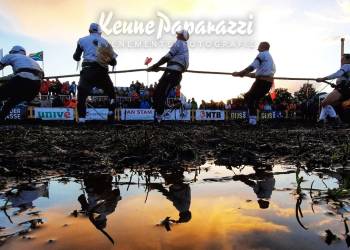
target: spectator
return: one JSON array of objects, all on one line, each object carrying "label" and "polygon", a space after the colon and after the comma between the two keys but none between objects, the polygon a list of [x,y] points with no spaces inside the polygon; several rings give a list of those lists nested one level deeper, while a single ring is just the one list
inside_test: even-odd
[{"label": "spectator", "polygon": [[191,109],[193,110],[197,110],[198,109],[198,105],[194,98],[192,98],[191,105]]},{"label": "spectator", "polygon": [[140,109],[150,109],[151,107],[151,106],[148,100],[147,100],[143,98],[141,101],[140,105]]},{"label": "spectator", "polygon": [[186,110],[190,110],[192,107],[191,100],[188,100],[188,101],[184,103],[184,109]]},{"label": "spectator", "polygon": [[41,95],[48,95],[49,93],[50,82],[48,80],[44,80],[41,85],[40,92]]},{"label": "spectator", "polygon": [[69,82],[64,82],[61,86],[61,93],[59,94],[65,95],[69,95]]},{"label": "spectator", "polygon": [[64,107],[64,104],[62,100],[58,94],[56,92],[54,95],[54,98],[52,102],[52,107]]},{"label": "spectator", "polygon": [[56,81],[51,82],[49,89],[49,93],[50,91],[52,94],[53,95],[59,95],[61,94],[62,84],[59,80],[59,79],[54,80]]},{"label": "spectator", "polygon": [[206,108],[206,104],[204,100],[202,100],[200,107],[201,110],[205,110]]},{"label": "spectator", "polygon": [[74,97],[76,96],[77,86],[74,80],[71,85],[69,87],[69,96],[70,94],[73,98]]},{"label": "spectator", "polygon": [[231,100],[228,100],[225,106],[225,110],[231,110],[232,106],[231,105]]}]

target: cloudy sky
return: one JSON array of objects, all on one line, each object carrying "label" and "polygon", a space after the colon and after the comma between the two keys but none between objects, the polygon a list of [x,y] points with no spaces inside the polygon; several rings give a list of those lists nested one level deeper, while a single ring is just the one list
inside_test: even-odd
[{"label": "cloudy sky", "polygon": [[[246,20],[249,16],[253,16],[253,34],[241,36],[233,35],[224,37],[214,34],[203,36],[192,34],[191,41],[234,41],[237,46],[219,49],[214,47],[200,48],[197,44],[190,52],[190,68],[198,70],[226,71],[230,72],[245,68],[255,58],[257,51],[252,46],[263,40],[269,41],[272,47],[271,52],[277,66],[277,76],[306,77],[324,76],[338,69],[340,62],[340,37],[346,37],[350,45],[349,29],[350,25],[350,0],[281,0],[216,0],[176,0],[136,1],[102,0],[98,1],[88,0],[1,0],[0,17],[0,47],[6,52],[15,44],[23,45],[29,53],[44,50],[46,75],[68,74],[76,73],[76,64],[72,59],[78,38],[87,34],[87,30],[90,22],[98,22],[102,12],[115,14],[112,24],[118,21],[132,22],[136,20],[145,23],[153,20],[157,25],[160,20],[156,13],[161,12],[171,19],[171,25],[177,21],[210,22],[216,23],[222,20]],[[187,97],[194,97],[199,100],[225,100],[236,96],[248,90],[252,81],[228,76],[194,75],[187,73],[182,80],[183,92]],[[111,34],[105,37],[116,45],[118,56],[118,69],[142,68],[146,57],[150,56],[157,60],[167,52],[166,46],[155,48],[119,46],[121,41],[127,42],[158,41],[154,34],[140,36]],[[118,75],[115,82],[119,86],[128,86],[132,80],[146,81],[147,77],[146,73]],[[276,87],[287,87],[294,92],[302,83],[277,81]],[[157,81],[161,73],[153,73],[149,75],[151,82]],[[173,37],[164,36],[160,40],[172,41]],[[315,84],[318,90],[325,85]],[[346,45],[346,50],[350,53],[350,48]],[[4,73],[10,73],[9,68]]]}]

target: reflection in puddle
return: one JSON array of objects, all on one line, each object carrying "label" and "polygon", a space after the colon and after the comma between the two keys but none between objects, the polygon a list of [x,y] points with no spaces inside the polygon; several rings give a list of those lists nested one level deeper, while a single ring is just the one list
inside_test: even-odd
[{"label": "reflection in puddle", "polygon": [[76,178],[57,178],[39,182],[22,184],[0,193],[0,243],[3,249],[177,249],[346,249],[350,241],[347,219],[349,209],[347,189],[347,173],[310,174],[289,166],[263,166],[235,168],[228,168],[207,164],[198,169],[128,170],[113,174],[89,174],[80,179]]}]

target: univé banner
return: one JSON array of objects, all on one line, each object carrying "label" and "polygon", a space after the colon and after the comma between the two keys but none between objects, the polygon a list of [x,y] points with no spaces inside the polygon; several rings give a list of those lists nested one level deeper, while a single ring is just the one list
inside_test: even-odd
[{"label": "univ\u00e9 banner", "polygon": [[52,121],[73,121],[74,119],[74,110],[70,108],[34,108],[35,118],[38,119]]},{"label": "univ\u00e9 banner", "polygon": [[121,109],[121,120],[124,121],[152,121],[154,120],[154,116],[155,114],[154,109]]},{"label": "univ\u00e9 banner", "polygon": [[197,110],[196,113],[196,117],[195,117],[197,121],[224,121],[225,119],[225,111],[221,110]]}]

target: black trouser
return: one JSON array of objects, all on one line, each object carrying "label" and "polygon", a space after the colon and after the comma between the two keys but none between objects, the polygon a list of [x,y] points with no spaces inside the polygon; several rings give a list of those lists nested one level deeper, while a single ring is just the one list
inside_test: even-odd
[{"label": "black trouser", "polygon": [[350,83],[347,81],[343,81],[335,87],[336,91],[337,89],[338,91],[342,96],[342,100],[344,101],[349,99],[350,97]]},{"label": "black trouser", "polygon": [[89,63],[87,67],[83,64],[83,68],[80,74],[80,78],[78,88],[78,102],[77,106],[79,118],[86,118],[86,101],[87,97],[91,94],[92,89],[95,87],[104,91],[104,92],[110,99],[109,111],[114,111],[115,101],[115,97],[116,99],[113,83],[110,78],[108,74],[108,69],[103,67],[96,63]]},{"label": "black trouser", "polygon": [[258,105],[261,98],[263,98],[270,90],[272,86],[272,82],[267,81],[263,80],[259,80],[257,79],[253,84],[251,88],[244,96],[245,103],[247,104],[249,111],[249,115],[252,116],[256,116],[257,114]]},{"label": "black trouser", "polygon": [[162,115],[165,109],[165,103],[171,89],[179,85],[182,79],[182,72],[171,70],[166,70],[159,81],[159,82],[154,92],[154,106],[155,110],[158,115]]},{"label": "black trouser", "polygon": [[9,114],[12,109],[17,105],[25,101],[29,102],[33,100],[39,93],[41,84],[41,80],[32,80],[18,76],[14,77],[7,82],[0,86],[0,101],[6,101],[0,112],[0,120],[4,120]]}]

